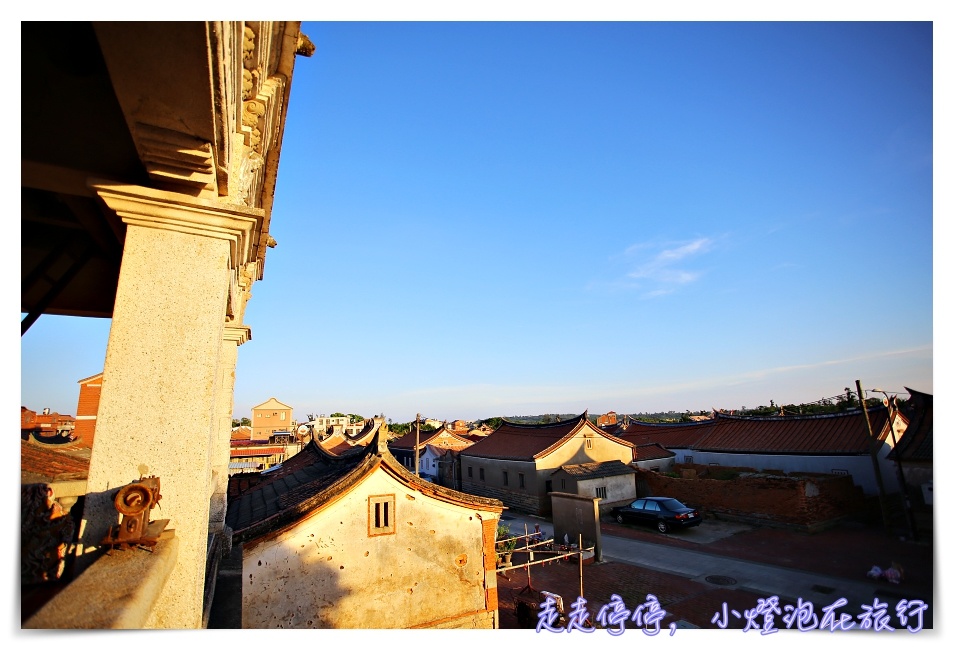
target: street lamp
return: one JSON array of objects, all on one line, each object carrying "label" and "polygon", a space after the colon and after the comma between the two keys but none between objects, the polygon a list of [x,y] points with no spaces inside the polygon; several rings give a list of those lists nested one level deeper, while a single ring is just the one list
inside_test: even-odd
[{"label": "street lamp", "polygon": [[[903,500],[903,505],[909,530],[912,536],[912,539],[917,540],[917,533],[911,510],[907,486],[900,457],[900,453],[895,452],[895,461],[897,465],[899,478],[901,484]],[[870,392],[881,393],[884,397],[884,402],[888,409],[888,421],[892,439],[892,447],[895,451],[897,447],[897,440],[893,424],[896,407],[896,399],[893,401],[886,391],[879,389],[870,389]],[[892,402],[895,408],[892,410]]]}]

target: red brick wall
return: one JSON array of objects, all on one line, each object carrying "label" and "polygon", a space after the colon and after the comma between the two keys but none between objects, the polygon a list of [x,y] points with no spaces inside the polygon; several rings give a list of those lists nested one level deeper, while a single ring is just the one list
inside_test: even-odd
[{"label": "red brick wall", "polygon": [[[653,495],[673,497],[706,513],[727,515],[753,519],[771,523],[816,528],[849,515],[862,513],[865,507],[862,488],[854,485],[851,477],[825,474],[799,474],[765,473],[726,479],[706,478],[707,466],[677,465],[677,472],[683,469],[695,470],[697,478],[675,478],[651,471],[639,470],[637,484],[646,486]],[[721,466],[712,474],[731,475],[733,469]],[[691,470],[682,475],[692,476]]]},{"label": "red brick wall", "polygon": [[102,376],[100,376],[86,383],[81,383],[77,408],[77,417],[74,429],[74,433],[80,446],[92,448],[96,424],[96,419],[101,393]]}]

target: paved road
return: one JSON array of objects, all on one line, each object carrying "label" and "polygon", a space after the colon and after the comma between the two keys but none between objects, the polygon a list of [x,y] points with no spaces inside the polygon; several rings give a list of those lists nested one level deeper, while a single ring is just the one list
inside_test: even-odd
[{"label": "paved road", "polygon": [[[602,534],[603,562],[619,562],[680,576],[695,582],[723,585],[731,589],[738,589],[768,597],[774,595],[783,601],[796,602],[799,598],[817,603],[829,604],[842,597],[847,600],[845,611],[858,613],[862,604],[872,604],[876,598],[887,603],[892,611],[900,598],[890,584],[871,580],[855,580],[787,568],[758,562],[742,560],[705,552],[705,544],[720,537],[738,532],[738,528],[750,528],[739,524],[710,525],[708,521],[701,526],[677,533],[681,538],[699,542],[700,550],[696,550]],[[515,534],[522,534],[525,526],[532,532],[536,523],[546,535],[553,536],[553,527],[550,522],[536,517],[507,513],[504,520]],[[920,596],[930,603],[930,594]],[[931,616],[924,620],[929,626]]]}]

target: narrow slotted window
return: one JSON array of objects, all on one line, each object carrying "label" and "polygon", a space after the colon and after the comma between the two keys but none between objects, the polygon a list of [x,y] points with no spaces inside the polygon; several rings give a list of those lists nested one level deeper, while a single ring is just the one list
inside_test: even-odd
[{"label": "narrow slotted window", "polygon": [[394,534],[395,530],[394,524],[395,512],[395,496],[393,495],[375,495],[369,497],[369,536],[374,536],[390,534]]},{"label": "narrow slotted window", "polygon": [[467,471],[468,478],[473,478],[473,468],[470,466],[468,466]]},{"label": "narrow slotted window", "polygon": [[606,488],[607,487],[603,486],[601,487],[597,487],[596,490],[596,497],[600,498],[605,499],[607,494]]},{"label": "narrow slotted window", "polygon": [[503,485],[506,486],[508,485],[508,473],[507,471],[503,471]]},{"label": "narrow slotted window", "polygon": [[518,475],[519,479],[519,487],[521,488],[525,488],[525,478],[523,473],[519,473]]},{"label": "narrow slotted window", "polygon": [[586,439],[585,444],[586,449],[592,449],[592,439]]},{"label": "narrow slotted window", "polygon": [[479,477],[481,481],[484,481],[485,479],[484,468],[480,467],[482,468],[479,468]]}]

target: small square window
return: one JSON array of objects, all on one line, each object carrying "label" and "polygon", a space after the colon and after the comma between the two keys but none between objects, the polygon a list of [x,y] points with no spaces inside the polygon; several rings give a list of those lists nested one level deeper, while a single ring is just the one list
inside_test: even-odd
[{"label": "small square window", "polygon": [[368,524],[369,536],[376,536],[381,535],[394,534],[395,530],[394,522],[395,520],[395,497],[392,493],[391,495],[378,495],[370,496],[368,500],[369,508]]},{"label": "small square window", "polygon": [[607,493],[606,488],[605,486],[601,486],[596,488],[596,496],[597,498],[606,499]]}]

